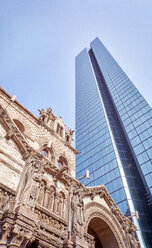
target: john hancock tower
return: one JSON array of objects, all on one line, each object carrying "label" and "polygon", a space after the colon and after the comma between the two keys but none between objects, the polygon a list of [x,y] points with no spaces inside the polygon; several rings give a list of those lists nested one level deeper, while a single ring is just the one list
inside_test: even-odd
[{"label": "john hancock tower", "polygon": [[[90,179],[84,178],[80,181],[87,186],[94,186],[104,184],[107,189],[124,215],[132,217],[133,222],[138,226],[137,236],[140,242],[141,247],[152,247],[152,153],[152,109],[111,55],[97,37],[91,44],[90,49],[85,49],[77,55],[76,60],[76,148],[82,152],[76,157],[76,164],[77,178],[84,175],[87,168],[90,173]],[[136,218],[135,211],[139,212],[139,219]]]}]

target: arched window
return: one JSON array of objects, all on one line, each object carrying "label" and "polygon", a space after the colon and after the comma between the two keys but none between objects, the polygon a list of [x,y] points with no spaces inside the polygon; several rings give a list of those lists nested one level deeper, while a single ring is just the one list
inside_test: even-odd
[{"label": "arched window", "polygon": [[55,154],[54,149],[47,146],[47,144],[45,144],[44,143],[43,148],[41,151],[41,155],[42,155],[48,159],[52,162],[54,163],[55,161]]},{"label": "arched window", "polygon": [[68,162],[67,161],[63,156],[60,156],[58,162],[58,167],[61,168],[64,166],[68,167],[66,166],[68,166]]},{"label": "arched window", "polygon": [[60,135],[62,138],[63,136],[63,127],[58,124],[57,125],[56,133]]},{"label": "arched window", "polygon": [[63,167],[63,164],[61,160],[59,160],[58,163],[58,167],[61,168]]},{"label": "arched window", "polygon": [[60,136],[63,137],[63,127],[60,127]]},{"label": "arched window", "polygon": [[67,135],[66,140],[66,142],[70,143],[69,142],[69,135]]},{"label": "arched window", "polygon": [[60,125],[58,123],[57,126],[56,133],[58,134],[60,129]]},{"label": "arched window", "polygon": [[25,129],[23,124],[18,120],[17,119],[13,119],[14,122],[18,128],[23,134],[25,130]]},{"label": "arched window", "polygon": [[47,149],[43,149],[41,152],[41,155],[45,156],[43,157],[48,157],[48,150]]}]

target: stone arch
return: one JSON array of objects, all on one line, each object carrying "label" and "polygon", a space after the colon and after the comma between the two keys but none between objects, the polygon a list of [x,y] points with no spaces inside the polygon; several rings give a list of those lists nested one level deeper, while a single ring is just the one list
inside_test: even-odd
[{"label": "stone arch", "polygon": [[66,198],[65,193],[62,189],[60,192],[61,193],[63,198],[65,199]]},{"label": "stone arch", "polygon": [[47,158],[52,162],[55,163],[55,160],[56,156],[54,148],[48,144],[46,143],[48,142],[43,142],[42,146],[41,147],[41,155]]},{"label": "stone arch", "polygon": [[59,168],[63,167],[67,168],[68,171],[69,165],[68,160],[65,156],[65,155],[60,154],[57,161],[58,165]]},{"label": "stone arch", "polygon": [[61,159],[64,163],[66,165],[68,165],[68,159],[64,156],[66,155],[61,155],[63,154],[59,155],[59,158],[57,159]]},{"label": "stone arch", "polygon": [[43,142],[42,146],[41,144],[40,152],[42,156],[48,158],[48,151],[47,146],[47,142]]},{"label": "stone arch", "polygon": [[[115,217],[107,208],[100,204],[96,202],[91,202],[86,205],[85,210],[86,221],[85,224],[85,232],[90,234],[95,237],[95,232],[98,236],[98,240],[99,240],[104,243],[102,244],[101,242],[101,246],[95,246],[98,248],[98,247],[105,248],[109,248],[113,247],[120,248],[125,248],[126,246],[125,239],[126,239],[121,227],[120,224]],[[109,240],[111,237],[111,242],[113,242],[113,246],[109,246],[105,246],[104,241],[108,240],[108,235],[103,241],[104,235],[101,239],[101,234],[97,233],[99,231],[97,227],[102,224],[100,232],[101,231],[105,231],[105,236],[106,235],[110,234],[109,235]],[[92,233],[89,233],[89,227],[92,228]],[[110,245],[110,239],[109,241],[109,245]],[[96,227],[95,225],[96,222]],[[93,234],[94,231],[94,236]],[[114,245],[115,243],[115,247]]]},{"label": "stone arch", "polygon": [[24,125],[17,119],[13,119],[14,122],[18,128],[23,134],[25,130],[25,129]]},{"label": "stone arch", "polygon": [[56,187],[52,184],[50,186],[49,184],[50,193],[51,191],[53,195],[54,194],[56,193]]},{"label": "stone arch", "polygon": [[41,182],[43,182],[46,188],[47,184],[48,186],[48,181],[44,178],[42,178]]},{"label": "stone arch", "polygon": [[55,191],[56,191],[56,187],[52,184],[50,184],[49,187]]}]

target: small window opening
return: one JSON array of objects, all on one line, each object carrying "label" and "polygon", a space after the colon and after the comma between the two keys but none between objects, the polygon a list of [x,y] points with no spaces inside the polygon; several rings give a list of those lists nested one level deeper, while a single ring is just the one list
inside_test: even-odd
[{"label": "small window opening", "polygon": [[62,168],[63,164],[61,160],[59,160],[58,163],[58,167],[61,168]]},{"label": "small window opening", "polygon": [[45,156],[43,157],[48,157],[48,153],[46,149],[44,149],[41,151],[41,155]]},{"label": "small window opening", "polygon": [[59,133],[60,126],[61,125],[57,124],[57,128],[56,132]]},{"label": "small window opening", "polygon": [[58,167],[61,167],[69,165],[68,164],[67,160],[62,156],[60,156],[58,162]]},{"label": "small window opening", "polygon": [[63,127],[60,127],[60,136],[63,137]]}]

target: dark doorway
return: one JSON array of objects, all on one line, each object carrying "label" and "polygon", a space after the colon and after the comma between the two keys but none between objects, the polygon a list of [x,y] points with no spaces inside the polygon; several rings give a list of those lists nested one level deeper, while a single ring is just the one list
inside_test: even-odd
[{"label": "dark doorway", "polygon": [[26,248],[38,248],[39,242],[38,240],[37,240],[33,242],[29,244],[28,244]]},{"label": "dark doorway", "polygon": [[99,238],[96,237],[94,240],[95,240],[95,248],[103,248],[103,247],[99,239]]},{"label": "dark doorway", "polygon": [[114,235],[112,231],[106,222],[101,219],[97,217],[94,217],[90,222],[88,228],[88,233],[94,237],[95,244],[95,248],[119,248],[118,244]]}]

